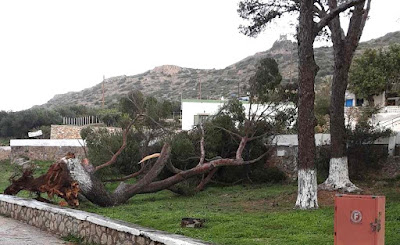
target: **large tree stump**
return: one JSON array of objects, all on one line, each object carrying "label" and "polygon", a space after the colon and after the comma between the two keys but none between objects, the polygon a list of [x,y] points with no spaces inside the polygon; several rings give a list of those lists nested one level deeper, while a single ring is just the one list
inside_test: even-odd
[{"label": "large tree stump", "polygon": [[[40,193],[47,193],[48,197],[52,198],[56,195],[64,199],[71,206],[75,207],[79,205],[78,194],[79,190],[80,190],[78,182],[74,181],[70,176],[69,171],[65,162],[63,161],[58,161],[50,166],[46,174],[42,175],[37,178],[33,178],[33,171],[30,169],[25,170],[20,178],[16,179],[11,177],[11,185],[5,189],[4,194],[11,195],[15,195],[22,190],[26,190],[37,194],[38,195],[37,199],[41,201],[50,202],[50,201],[40,197]],[[74,157],[73,153],[66,156],[72,158]]]}]

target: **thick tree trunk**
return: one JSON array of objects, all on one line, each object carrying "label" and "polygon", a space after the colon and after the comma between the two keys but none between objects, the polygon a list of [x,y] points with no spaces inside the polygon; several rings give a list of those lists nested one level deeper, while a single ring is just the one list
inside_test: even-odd
[{"label": "thick tree trunk", "polygon": [[316,171],[312,169],[300,169],[298,172],[298,194],[296,202],[296,206],[300,209],[313,209],[318,208],[317,193],[317,180]]},{"label": "thick tree trunk", "polygon": [[319,186],[320,189],[329,190],[336,190],[340,189],[348,192],[352,192],[359,191],[361,190],[350,181],[348,171],[348,164],[347,157],[344,157],[340,158],[331,158],[330,161],[329,175],[325,182]]},{"label": "thick tree trunk", "polygon": [[315,76],[318,69],[314,59],[314,53],[313,46],[315,35],[313,16],[314,0],[305,0],[300,2],[300,10],[298,38],[299,68],[299,93],[298,116],[298,137],[299,143],[298,156],[299,160],[298,169],[298,178],[299,186],[296,207],[300,209],[312,209],[318,207],[317,198],[317,188],[315,164],[315,154],[316,150],[315,145],[314,129],[316,122],[314,111],[314,101],[315,97],[314,86]]},{"label": "thick tree trunk", "polygon": [[79,183],[80,190],[82,195],[86,197],[88,200],[97,205],[102,206],[114,206],[114,199],[112,194],[106,190],[102,182],[86,170],[82,165],[80,159],[64,159],[68,167],[70,174],[73,179]]},{"label": "thick tree trunk", "polygon": [[[331,158],[330,162],[329,175],[326,181],[318,187],[321,189],[330,190],[341,189],[348,192],[360,190],[349,180],[348,165],[348,161],[346,155],[346,141],[344,112],[345,94],[348,83],[348,75],[354,53],[358,45],[361,35],[368,13],[371,0],[368,0],[367,8],[364,12],[364,2],[357,4],[350,20],[348,33],[346,37],[341,27],[339,16],[335,18],[328,25],[331,31],[334,53],[334,71],[332,85],[332,89],[330,109],[330,122],[331,144]],[[337,0],[330,0],[329,5],[331,9],[337,7]]]},{"label": "thick tree trunk", "polygon": [[336,47],[335,52],[335,67],[332,85],[332,90],[330,110],[330,116],[331,120],[330,124],[331,142],[331,156],[329,170],[329,175],[325,182],[319,186],[320,189],[327,190],[336,190],[340,189],[344,191],[351,192],[361,190],[353,184],[349,179],[348,166],[348,161],[346,155],[346,141],[344,111],[345,93],[348,81],[348,73],[350,66],[350,64],[346,58],[344,46],[342,48]]}]

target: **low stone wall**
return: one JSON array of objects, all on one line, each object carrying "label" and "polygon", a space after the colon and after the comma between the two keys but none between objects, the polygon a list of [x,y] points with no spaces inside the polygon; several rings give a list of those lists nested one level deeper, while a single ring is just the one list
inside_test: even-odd
[{"label": "low stone wall", "polygon": [[9,146],[2,146],[4,147],[0,147],[0,160],[6,160],[10,159],[11,151],[11,147]]},{"label": "low stone wall", "polygon": [[10,156],[12,160],[16,157],[26,157],[32,160],[37,160],[54,161],[58,160],[66,155],[66,153],[70,152],[74,153],[76,157],[81,158],[85,158],[85,152],[83,146],[85,146],[85,142],[82,140],[49,140],[43,139],[39,140],[35,139],[29,139],[27,140],[10,140],[11,152]]},{"label": "low stone wall", "polygon": [[298,147],[280,146],[275,146],[275,148],[271,155],[267,160],[267,165],[270,167],[275,167],[284,172],[289,179],[294,180],[297,178],[297,157]]},{"label": "low stone wall", "polygon": [[82,238],[86,243],[105,244],[109,245],[114,244],[157,245],[203,245],[210,244],[182,236],[159,231],[142,227],[121,221],[117,221],[98,215],[76,210],[61,207],[27,199],[4,195],[0,195],[0,214],[19,220],[20,220],[44,230],[63,236],[71,235]]},{"label": "low stone wall", "polygon": [[81,139],[80,132],[85,126],[62,125],[61,125],[51,125],[51,132],[50,139]]},{"label": "low stone wall", "polygon": [[121,130],[121,128],[113,127],[107,127],[96,125],[75,126],[73,125],[51,125],[51,132],[50,139],[81,139],[80,132],[82,129],[89,126],[96,129],[104,128],[108,130],[111,133],[117,132]]}]

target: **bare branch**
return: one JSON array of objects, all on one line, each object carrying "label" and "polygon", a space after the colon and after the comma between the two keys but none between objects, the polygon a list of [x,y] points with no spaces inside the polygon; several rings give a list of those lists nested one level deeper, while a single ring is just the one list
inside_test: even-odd
[{"label": "bare branch", "polygon": [[317,36],[320,31],[326,26],[327,26],[330,21],[336,17],[342,12],[354,6],[360,4],[362,4],[366,1],[364,0],[350,0],[343,3],[342,4],[335,8],[330,10],[329,13],[327,13],[325,17],[321,18],[319,22],[317,23],[314,31],[314,35]]},{"label": "bare branch", "polygon": [[[163,147],[159,157],[156,162],[145,176],[136,183],[133,185],[125,185],[122,189],[124,190],[118,190],[120,193],[119,197],[123,200],[135,194],[148,185],[157,177],[163,168],[167,161],[169,157],[171,149],[171,147],[169,144],[165,143]],[[116,202],[118,203],[118,199]]]},{"label": "bare branch", "polygon": [[242,154],[245,147],[248,141],[248,137],[246,136],[244,137],[242,137],[241,141],[238,148],[236,152],[236,160],[238,160],[243,161]]},{"label": "bare branch", "polygon": [[169,160],[166,165],[166,166],[172,173],[176,174],[181,172],[184,170],[179,169],[174,166],[170,160]]},{"label": "bare branch", "polygon": [[222,127],[213,125],[214,128],[220,129],[228,133],[229,134],[233,135],[239,138],[240,140],[242,137],[242,136],[227,129]]},{"label": "bare branch", "polygon": [[127,144],[127,137],[132,126],[135,122],[139,116],[136,116],[129,124],[123,132],[123,143],[122,145],[117,152],[113,155],[109,161],[96,167],[95,168],[93,172],[99,171],[98,170],[111,165],[116,162],[116,161],[118,157],[123,151],[126,148]]},{"label": "bare branch", "polygon": [[254,136],[248,139],[248,142],[262,138],[263,138],[271,133],[269,132],[256,136]]},{"label": "bare branch", "polygon": [[125,176],[121,178],[105,180],[102,182],[113,182],[124,181],[129,179],[134,178],[138,176],[143,173],[146,168],[145,169],[145,164],[142,164],[141,169],[138,171],[129,175]]},{"label": "bare branch", "polygon": [[205,185],[206,185],[210,182],[212,178],[215,174],[217,172],[218,168],[215,168],[209,172],[206,178],[203,178],[201,182],[197,185],[196,190],[196,191],[200,191],[204,189]]},{"label": "bare branch", "polygon": [[266,156],[269,152],[268,150],[267,152],[266,152],[258,157],[252,160],[245,161],[244,160],[243,165],[246,165],[254,163],[260,160]]},{"label": "bare branch", "polygon": [[298,11],[299,5],[299,0],[287,1],[279,1],[275,0],[264,3],[258,0],[244,0],[239,3],[238,13],[240,17],[251,22],[246,26],[241,25],[239,28],[242,33],[246,35],[251,37],[255,37],[264,30],[266,25],[275,19],[279,18],[286,14]]},{"label": "bare branch", "polygon": [[204,139],[204,129],[201,123],[200,125],[201,134],[200,147],[200,151],[201,153],[198,165],[203,165],[205,157]]},{"label": "bare branch", "polygon": [[163,180],[158,181],[151,183],[135,194],[147,193],[159,191],[169,187],[178,183],[193,176],[206,173],[216,168],[224,166],[239,166],[244,165],[251,164],[262,159],[269,152],[267,152],[253,160],[243,161],[243,159],[219,159],[209,162],[203,164],[203,165],[187,170],[183,171],[180,173]]},{"label": "bare branch", "polygon": [[[366,9],[364,9],[364,5],[357,5],[354,10],[352,16],[350,20],[346,40],[345,38],[346,44],[346,53],[354,54],[355,50],[357,47],[363,31],[369,13],[371,0],[367,0],[367,4]],[[351,62],[353,55],[351,55],[348,62]]]},{"label": "bare branch", "polygon": [[79,139],[78,142],[79,143],[81,147],[84,152],[85,158],[88,158],[87,149],[86,151],[86,146],[85,146],[82,144],[81,143]]},{"label": "bare branch", "polygon": [[146,114],[142,114],[142,116],[144,116],[151,120],[151,121],[164,131],[168,133],[172,133],[172,131],[166,128],[158,122],[153,118]]}]

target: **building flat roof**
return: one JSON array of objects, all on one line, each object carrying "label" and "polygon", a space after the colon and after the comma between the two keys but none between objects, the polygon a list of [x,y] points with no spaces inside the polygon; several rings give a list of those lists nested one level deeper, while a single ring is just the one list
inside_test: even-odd
[{"label": "building flat roof", "polygon": [[[182,99],[181,102],[189,102],[206,103],[225,103],[229,101],[227,100],[206,100],[200,99],[202,100],[198,99]],[[246,104],[250,102],[247,101],[241,101],[240,99],[240,102]]]}]

